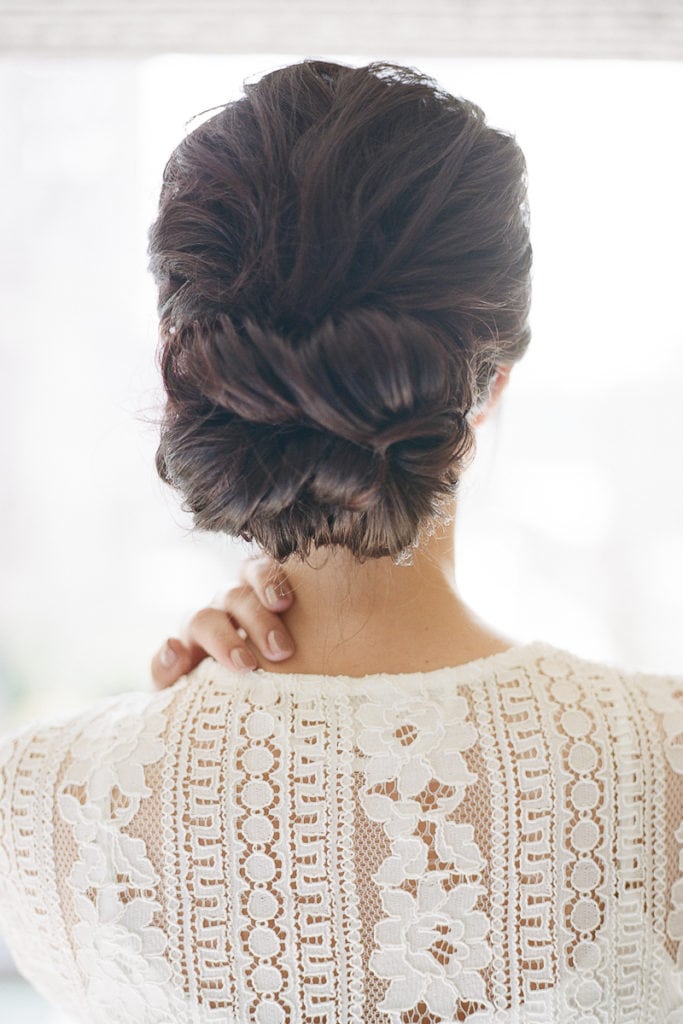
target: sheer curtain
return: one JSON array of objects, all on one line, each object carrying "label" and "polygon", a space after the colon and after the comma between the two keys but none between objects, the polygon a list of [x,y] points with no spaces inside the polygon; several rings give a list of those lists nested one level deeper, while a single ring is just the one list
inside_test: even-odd
[{"label": "sheer curtain", "polygon": [[[17,56],[0,61],[0,95],[4,140],[0,169],[1,274],[0,417],[2,436],[0,703],[4,728],[29,716],[66,710],[105,693],[148,686],[148,661],[159,643],[233,574],[244,549],[227,539],[188,534],[191,523],[154,474],[155,416],[160,398],[154,362],[155,332],[154,296],[144,250],[164,161],[192,115],[238,96],[242,80],[311,53],[56,59]],[[434,75],[447,89],[481,104],[493,124],[515,132],[528,158],[535,255],[533,341],[513,375],[498,416],[480,431],[478,459],[463,481],[458,526],[458,578],[463,595],[481,615],[518,640],[547,639],[585,655],[658,671],[682,671],[683,473],[681,469],[683,342],[680,313],[683,153],[679,124],[683,89],[683,66],[674,63],[436,58],[414,54],[394,58]],[[379,56],[376,52],[330,57],[357,64]]]}]

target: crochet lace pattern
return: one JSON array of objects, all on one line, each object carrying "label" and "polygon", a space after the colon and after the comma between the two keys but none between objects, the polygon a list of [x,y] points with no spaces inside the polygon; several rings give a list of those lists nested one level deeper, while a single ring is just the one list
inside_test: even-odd
[{"label": "crochet lace pattern", "polygon": [[71,1018],[91,1024],[507,1024],[683,1024],[683,676],[649,675],[596,663],[537,640],[451,669],[358,677],[233,672],[208,658],[169,691],[115,696],[62,720],[35,722],[0,740],[0,924],[21,973]]}]

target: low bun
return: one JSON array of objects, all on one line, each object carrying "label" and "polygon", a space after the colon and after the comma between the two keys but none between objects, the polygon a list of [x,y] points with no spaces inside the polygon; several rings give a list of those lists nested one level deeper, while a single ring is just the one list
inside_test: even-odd
[{"label": "low bun", "polygon": [[[458,469],[473,440],[466,416],[472,391],[469,364],[450,337],[413,316],[361,308],[326,318],[310,336],[293,341],[248,319],[237,325],[226,314],[162,330],[161,367],[164,384],[175,414],[165,417],[156,464],[162,479],[181,490],[199,528],[252,538],[280,560],[299,550],[307,552],[314,540],[351,547],[358,556],[395,554],[410,543],[421,520],[435,513],[435,501],[453,491]],[[362,518],[362,546],[354,540]],[[288,532],[280,528],[284,516]]]},{"label": "low bun", "polygon": [[181,491],[198,527],[251,539],[279,561],[322,545],[346,546],[359,558],[396,555],[415,540],[420,527],[455,492],[464,463],[474,445],[470,412],[485,398],[497,367],[520,359],[528,344],[529,273],[531,264],[523,155],[512,138],[487,126],[480,108],[440,91],[433,81],[406,67],[377,62],[360,69],[319,61],[305,61],[273,72],[245,89],[246,95],[194,130],[174,151],[165,169],[158,216],[150,231],[150,266],[157,281],[161,327],[159,361],[167,398],[156,461],[160,477]]}]

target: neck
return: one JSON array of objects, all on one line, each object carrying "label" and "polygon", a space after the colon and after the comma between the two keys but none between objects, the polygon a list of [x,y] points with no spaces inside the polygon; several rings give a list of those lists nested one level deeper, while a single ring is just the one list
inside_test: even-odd
[{"label": "neck", "polygon": [[414,549],[412,565],[396,565],[389,556],[360,563],[346,548],[315,548],[305,563],[293,557],[283,566],[296,599],[283,617],[298,647],[293,657],[282,663],[268,663],[267,670],[348,675],[425,671],[458,664],[504,650],[516,643],[488,626],[462,601],[455,583],[455,518],[449,526],[442,526]]}]

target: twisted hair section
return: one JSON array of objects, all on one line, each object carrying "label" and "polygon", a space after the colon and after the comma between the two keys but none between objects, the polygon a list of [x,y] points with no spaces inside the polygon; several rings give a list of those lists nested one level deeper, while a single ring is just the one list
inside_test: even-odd
[{"label": "twisted hair section", "polygon": [[245,95],[193,130],[173,152],[165,169],[158,214],[149,234],[150,265],[157,284],[160,325],[159,363],[167,396],[156,463],[160,477],[180,490],[198,528],[249,538],[280,561],[322,545],[346,546],[359,558],[395,555],[414,540],[420,526],[455,489],[474,440],[468,414],[485,398],[497,367],[517,362],[529,344],[530,254],[524,158],[512,136],[489,127],[479,107],[451,96],[416,70],[380,61],[359,68],[319,61],[306,61],[274,71],[245,87]]},{"label": "twisted hair section", "polygon": [[[168,337],[161,354],[162,374],[169,402],[157,463],[162,478],[182,490],[200,528],[251,537],[281,559],[323,535],[326,543],[349,545],[362,516],[364,535],[375,538],[373,550],[394,553],[384,539],[391,528],[398,550],[408,544],[420,520],[432,512],[432,499],[449,494],[456,479],[454,472],[473,442],[462,399],[472,391],[468,364],[460,359],[447,334],[408,315],[392,315],[376,310],[357,310],[326,320],[296,347],[275,331],[246,320],[238,326],[226,315],[193,322]],[[268,535],[274,523],[286,508],[289,538]]]}]

